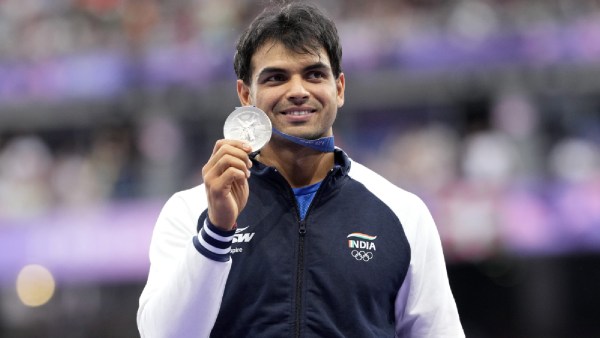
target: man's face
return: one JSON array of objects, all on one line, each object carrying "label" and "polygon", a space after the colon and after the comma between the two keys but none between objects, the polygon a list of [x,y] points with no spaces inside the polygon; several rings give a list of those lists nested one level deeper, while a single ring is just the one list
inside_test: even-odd
[{"label": "man's face", "polygon": [[275,128],[287,134],[307,139],[314,139],[332,135],[332,126],[337,114],[337,109],[343,105],[345,82],[343,73],[336,79],[333,74],[326,51],[322,48],[318,50],[318,55],[310,54],[299,54],[289,50],[280,43],[267,42],[256,51],[252,58],[252,74],[250,86],[245,85],[242,80],[238,80],[237,87],[239,97],[242,105],[253,105],[265,111],[271,120]]}]

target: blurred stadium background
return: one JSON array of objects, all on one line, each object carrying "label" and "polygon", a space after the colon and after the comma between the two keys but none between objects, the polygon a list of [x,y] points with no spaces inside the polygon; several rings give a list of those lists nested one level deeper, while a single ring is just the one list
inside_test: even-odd
[{"label": "blurred stadium background", "polygon": [[[358,160],[426,200],[436,219],[446,252],[451,283],[468,337],[600,337],[600,14],[600,1],[587,0],[391,0],[385,1],[331,0],[320,3],[337,21],[344,48],[344,68],[347,78],[347,100],[335,127],[336,143]],[[238,104],[231,63],[236,35],[263,6],[263,1],[193,0],[0,0],[0,337],[136,337],[136,305],[148,270],[147,251],[153,223],[163,203],[173,192],[201,183],[200,170],[221,132],[224,118]]]}]

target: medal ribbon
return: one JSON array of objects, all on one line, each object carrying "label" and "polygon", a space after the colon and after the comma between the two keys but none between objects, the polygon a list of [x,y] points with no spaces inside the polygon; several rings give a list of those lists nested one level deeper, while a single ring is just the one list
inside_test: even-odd
[{"label": "medal ribbon", "polygon": [[273,127],[272,129],[274,133],[292,142],[303,146],[308,147],[321,152],[333,152],[335,148],[334,143],[334,136],[324,137],[314,140],[306,139],[293,136],[282,132],[278,130]]}]

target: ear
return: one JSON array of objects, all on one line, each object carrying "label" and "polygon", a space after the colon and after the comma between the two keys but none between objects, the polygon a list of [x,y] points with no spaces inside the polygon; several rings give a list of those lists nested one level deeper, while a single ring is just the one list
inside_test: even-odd
[{"label": "ear", "polygon": [[344,73],[340,73],[340,74],[336,80],[337,101],[337,105],[339,109],[342,107],[344,103],[345,93],[345,77]]},{"label": "ear", "polygon": [[242,79],[238,79],[237,82],[237,89],[238,97],[242,106],[247,106],[252,105],[252,99],[250,87],[245,84]]}]

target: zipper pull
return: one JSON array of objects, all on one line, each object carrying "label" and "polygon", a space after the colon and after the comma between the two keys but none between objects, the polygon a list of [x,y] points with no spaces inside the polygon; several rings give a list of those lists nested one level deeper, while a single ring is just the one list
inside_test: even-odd
[{"label": "zipper pull", "polygon": [[306,229],[306,225],[304,220],[303,220],[300,222],[299,233],[302,237],[306,232],[307,231]]}]

